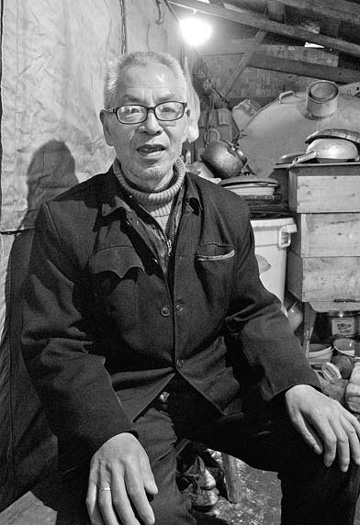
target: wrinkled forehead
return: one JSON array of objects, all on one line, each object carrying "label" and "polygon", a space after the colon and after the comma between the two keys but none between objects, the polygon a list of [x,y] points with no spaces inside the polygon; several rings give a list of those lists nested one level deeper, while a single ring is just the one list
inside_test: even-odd
[{"label": "wrinkled forehead", "polygon": [[120,102],[129,101],[131,102],[136,101],[140,102],[149,98],[157,101],[166,100],[182,100],[183,96],[180,85],[172,71],[166,66],[162,64],[153,64],[145,66],[132,66],[127,68],[124,72],[118,86],[117,94]]}]

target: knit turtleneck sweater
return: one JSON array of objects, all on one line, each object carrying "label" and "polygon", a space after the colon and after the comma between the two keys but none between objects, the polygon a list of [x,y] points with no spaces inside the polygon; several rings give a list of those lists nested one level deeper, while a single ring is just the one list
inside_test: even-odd
[{"label": "knit turtleneck sweater", "polygon": [[162,191],[150,193],[142,191],[130,185],[126,179],[122,171],[118,159],[115,159],[113,166],[114,172],[120,184],[125,191],[134,197],[136,201],[146,209],[151,216],[155,218],[163,230],[165,231],[168,219],[171,211],[174,198],[177,194],[183,184],[186,171],[183,161],[179,157],[174,165],[174,176],[171,181],[169,187]]}]

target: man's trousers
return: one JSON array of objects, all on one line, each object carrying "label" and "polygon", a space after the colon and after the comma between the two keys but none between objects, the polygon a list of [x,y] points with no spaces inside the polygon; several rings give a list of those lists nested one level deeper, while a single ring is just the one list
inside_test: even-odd
[{"label": "man's trousers", "polygon": [[353,525],[360,482],[360,469],[352,462],[347,473],[340,472],[337,461],[329,468],[324,466],[322,457],[314,453],[291,424],[284,405],[281,401],[276,404],[250,403],[245,409],[226,416],[222,415],[194,390],[169,389],[169,393],[162,394],[136,421],[140,441],[148,453],[159,492],[152,501],[157,525],[190,525],[196,523],[190,512],[190,502],[178,491],[176,483],[176,459],[175,445],[182,437],[201,443],[214,450],[227,453],[258,469],[277,472],[282,487],[281,525]]}]

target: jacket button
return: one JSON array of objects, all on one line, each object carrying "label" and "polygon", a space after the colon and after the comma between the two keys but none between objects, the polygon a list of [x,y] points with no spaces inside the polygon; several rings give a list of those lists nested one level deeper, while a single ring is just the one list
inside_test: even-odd
[{"label": "jacket button", "polygon": [[182,311],[184,307],[183,303],[179,302],[180,303],[177,303],[175,307],[176,311],[180,312]]},{"label": "jacket button", "polygon": [[162,316],[167,317],[170,315],[170,310],[169,306],[164,305],[163,307],[162,305],[160,312]]},{"label": "jacket button", "polygon": [[177,368],[181,368],[183,366],[184,362],[182,359],[178,359],[176,362],[176,364]]}]

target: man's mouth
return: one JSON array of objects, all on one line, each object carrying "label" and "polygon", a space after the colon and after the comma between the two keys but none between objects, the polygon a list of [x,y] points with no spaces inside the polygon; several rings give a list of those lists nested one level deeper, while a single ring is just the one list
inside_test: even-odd
[{"label": "man's mouth", "polygon": [[161,145],[144,145],[137,148],[137,152],[148,155],[161,152],[165,150],[165,147]]}]

